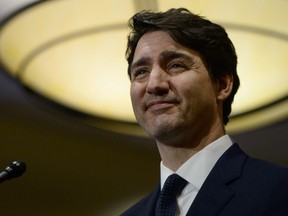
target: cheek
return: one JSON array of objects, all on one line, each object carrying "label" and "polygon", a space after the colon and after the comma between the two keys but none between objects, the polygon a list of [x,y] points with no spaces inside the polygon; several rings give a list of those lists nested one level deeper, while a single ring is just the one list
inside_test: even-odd
[{"label": "cheek", "polygon": [[205,103],[210,102],[215,99],[215,92],[212,84],[209,78],[203,77],[193,76],[195,77],[187,77],[180,82],[177,83],[177,86],[174,88],[181,89],[179,92],[184,102],[188,107],[188,109],[197,109],[197,106],[200,106],[201,103]]},{"label": "cheek", "polygon": [[141,98],[142,93],[140,92],[142,92],[141,87],[135,84],[131,84],[130,91],[130,95],[132,106],[133,106],[134,112],[138,109],[139,109],[139,108],[141,104],[141,100],[142,96]]},{"label": "cheek", "polygon": [[199,94],[199,89],[201,86],[199,83],[199,78],[196,76],[191,75],[189,76],[178,77],[178,79],[174,82],[174,88],[177,93],[184,99],[190,101],[188,100],[192,99]]},{"label": "cheek", "polygon": [[130,91],[130,97],[133,108],[134,110],[135,108],[135,104],[137,104],[136,101],[137,101],[136,97],[137,99],[135,91],[131,88]]}]

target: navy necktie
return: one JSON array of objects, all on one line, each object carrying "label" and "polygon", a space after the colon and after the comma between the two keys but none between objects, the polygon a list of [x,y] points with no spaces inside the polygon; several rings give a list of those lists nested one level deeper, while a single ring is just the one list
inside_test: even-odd
[{"label": "navy necktie", "polygon": [[188,182],[177,174],[172,174],[166,180],[162,190],[161,191],[156,205],[155,214],[157,216],[175,216],[177,203],[177,197],[182,191]]}]

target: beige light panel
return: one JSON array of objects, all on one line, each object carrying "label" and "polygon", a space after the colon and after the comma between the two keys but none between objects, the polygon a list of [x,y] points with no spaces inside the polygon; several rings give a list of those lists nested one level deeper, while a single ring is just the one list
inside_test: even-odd
[{"label": "beige light panel", "polygon": [[[129,98],[129,80],[127,74],[127,64],[124,56],[128,31],[127,21],[137,10],[153,8],[162,11],[172,7],[185,7],[225,26],[236,47],[239,58],[238,72],[241,80],[241,85],[233,106],[233,114],[240,114],[264,106],[281,98],[287,97],[288,91],[288,63],[286,59],[288,55],[288,28],[287,21],[288,1],[278,0],[249,1],[205,0],[192,1],[182,0],[171,0],[149,1],[140,4],[136,1],[118,0],[99,1],[95,0],[60,0],[56,1],[47,1],[30,8],[17,16],[0,29],[0,61],[9,71],[12,75],[20,77],[22,81],[36,91],[61,104],[83,112],[89,114],[122,121],[135,122]],[[287,100],[276,106],[265,109],[255,114],[233,119],[228,128],[232,131],[243,130],[262,125],[287,117],[288,113]]]}]

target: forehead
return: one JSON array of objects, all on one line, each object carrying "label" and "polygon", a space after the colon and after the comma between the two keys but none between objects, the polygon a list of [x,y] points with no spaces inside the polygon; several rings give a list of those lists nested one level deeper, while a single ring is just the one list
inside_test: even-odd
[{"label": "forehead", "polygon": [[151,45],[155,45],[170,44],[177,44],[177,43],[167,32],[163,31],[153,31],[145,34],[141,37],[136,48],[137,49],[144,47],[142,46]]},{"label": "forehead", "polygon": [[149,32],[143,35],[140,39],[136,47],[133,60],[132,65],[137,62],[141,62],[143,60],[147,61],[148,60],[150,61],[154,59],[155,60],[163,59],[165,57],[171,58],[175,57],[176,58],[181,56],[200,57],[201,59],[201,55],[196,51],[188,48],[180,44],[173,39],[167,32],[161,31],[152,31],[154,32]]},{"label": "forehead", "polygon": [[152,31],[154,32],[149,32],[143,35],[140,39],[136,47],[134,55],[134,61],[138,61],[136,60],[143,57],[150,57],[157,56],[162,52],[165,50],[174,51],[183,50],[186,48],[178,44],[174,39],[173,40],[169,34],[163,31]]}]

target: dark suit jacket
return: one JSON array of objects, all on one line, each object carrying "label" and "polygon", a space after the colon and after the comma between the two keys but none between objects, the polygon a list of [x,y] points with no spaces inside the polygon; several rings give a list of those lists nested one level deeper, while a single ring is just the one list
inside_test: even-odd
[{"label": "dark suit jacket", "polygon": [[[217,162],[205,181],[186,215],[191,216],[277,216],[288,216],[288,169],[256,159],[251,158],[241,151],[238,145],[234,144],[225,152]],[[156,202],[160,192],[160,182],[153,192],[122,214],[122,216],[153,216]]]}]

